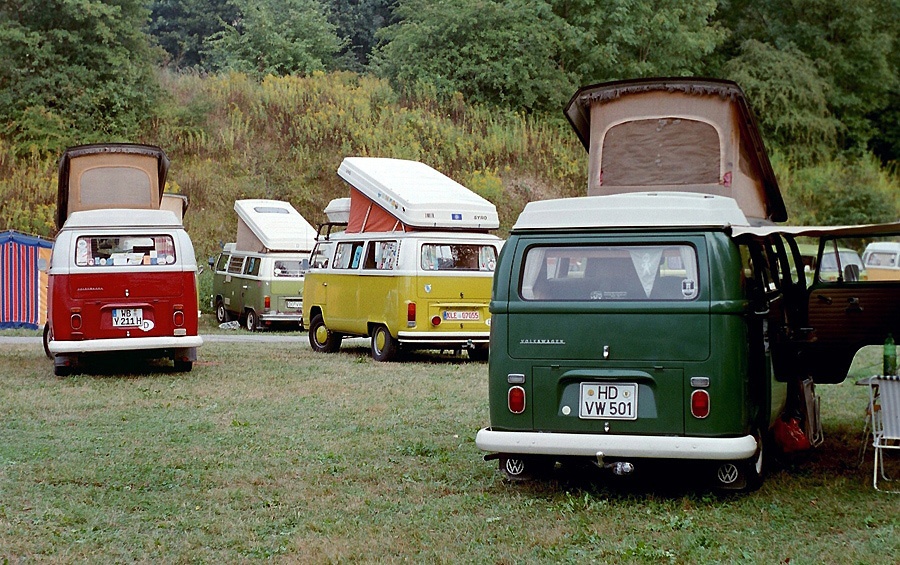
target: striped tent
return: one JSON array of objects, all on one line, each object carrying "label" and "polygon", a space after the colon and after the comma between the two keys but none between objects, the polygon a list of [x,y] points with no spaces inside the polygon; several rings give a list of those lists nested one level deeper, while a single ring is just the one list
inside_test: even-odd
[{"label": "striped tent", "polygon": [[52,242],[41,238],[13,231],[0,232],[0,329],[19,328],[37,329],[46,322],[48,271]]}]

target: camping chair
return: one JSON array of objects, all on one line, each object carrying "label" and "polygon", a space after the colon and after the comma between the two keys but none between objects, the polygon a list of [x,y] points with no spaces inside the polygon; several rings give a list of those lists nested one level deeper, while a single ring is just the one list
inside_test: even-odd
[{"label": "camping chair", "polygon": [[[884,449],[900,450],[900,376],[878,376],[871,379],[869,388],[872,431],[874,454],[873,485],[876,490],[883,490],[878,488],[878,480],[880,474],[882,479],[888,481],[892,480],[885,474],[884,463]],[[885,492],[900,493],[900,489]]]}]

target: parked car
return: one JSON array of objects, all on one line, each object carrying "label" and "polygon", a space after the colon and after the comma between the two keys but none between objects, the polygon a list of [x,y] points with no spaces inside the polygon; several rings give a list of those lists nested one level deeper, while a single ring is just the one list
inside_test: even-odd
[{"label": "parked car", "polygon": [[896,241],[877,241],[869,244],[865,249],[862,260],[865,266],[871,280],[895,280],[900,279],[900,242]]},{"label": "parked car", "polygon": [[808,285],[817,280],[822,281],[835,281],[850,282],[867,279],[867,273],[862,260],[857,252],[849,248],[841,247],[835,248],[830,246],[824,250],[819,262],[818,246],[811,244],[799,244],[798,247],[800,251]]},{"label": "parked car", "polygon": [[822,441],[815,384],[843,382],[855,354],[864,345],[883,343],[889,332],[900,336],[900,282],[822,280],[807,287],[797,238],[818,238],[816,261],[824,273],[823,251],[856,237],[854,248],[873,233],[900,234],[900,225],[823,228],[779,226],[788,216],[754,118],[739,86],[729,81],[694,79],[646,79],[594,85],[578,90],[565,112],[589,155],[588,197],[529,202],[518,218],[500,255],[492,290],[488,396],[491,422],[476,434],[476,444],[511,480],[537,476],[560,465],[583,464],[625,475],[649,461],[692,462],[721,490],[752,490],[762,483],[775,431],[791,425],[812,446]]}]

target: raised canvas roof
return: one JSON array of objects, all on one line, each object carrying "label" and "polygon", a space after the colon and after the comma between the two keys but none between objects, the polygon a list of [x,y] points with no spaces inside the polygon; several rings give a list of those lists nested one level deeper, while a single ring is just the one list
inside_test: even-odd
[{"label": "raised canvas roof", "polygon": [[660,191],[697,192],[734,198],[747,217],[757,222],[781,222],[787,220],[787,212],[754,116],[740,87],[732,81],[694,78],[650,78],[597,84],[579,89],[567,105],[565,114],[589,154],[588,196],[631,192]]},{"label": "raised canvas roof", "polygon": [[[349,157],[344,159],[338,170],[338,175],[352,186],[351,195],[350,219],[347,232],[404,230],[408,228],[417,229],[438,229],[483,231],[499,228],[499,217],[493,204],[452,179],[423,163],[413,161],[387,158]],[[373,205],[395,219],[391,223],[372,217]],[[370,222],[377,219],[379,227],[371,230]]]},{"label": "raised canvas roof", "polygon": [[694,193],[665,192],[653,193],[648,192],[558,199],[531,202],[527,204],[513,227],[513,231],[526,230],[544,230],[590,228],[623,228],[627,227],[650,228],[683,227],[722,228],[733,226],[749,226],[748,220],[732,198]]},{"label": "raised canvas roof", "polygon": [[160,147],[138,144],[112,143],[76,146],[66,149],[59,161],[58,174],[58,194],[56,220],[57,229],[61,228],[70,214],[77,211],[118,208],[149,209],[159,209],[169,167],[169,159]]},{"label": "raised canvas roof", "polygon": [[239,216],[236,249],[244,251],[264,252],[269,251],[310,251],[315,243],[317,232],[290,203],[284,201],[261,199],[246,199],[235,201],[234,208]]}]

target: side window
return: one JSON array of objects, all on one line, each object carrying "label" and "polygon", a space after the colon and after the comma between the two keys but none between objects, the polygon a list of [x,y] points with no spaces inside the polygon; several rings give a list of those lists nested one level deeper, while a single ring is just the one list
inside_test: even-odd
[{"label": "side window", "polygon": [[258,276],[261,262],[261,258],[257,257],[248,257],[245,264],[244,273],[245,274],[253,276]]},{"label": "side window", "polygon": [[497,255],[495,246],[489,245],[461,244],[423,244],[421,250],[421,269],[426,270],[449,271],[483,271],[492,272],[495,268]]},{"label": "side window", "polygon": [[244,258],[239,256],[232,256],[229,261],[227,272],[233,274],[240,274],[243,266]]},{"label": "side window", "polygon": [[371,241],[368,246],[364,265],[364,269],[385,270],[392,270],[396,268],[399,245],[399,241]]},{"label": "side window", "polygon": [[224,272],[231,256],[225,253],[221,253],[218,258],[218,260],[215,269],[218,272]]},{"label": "side window", "polygon": [[333,243],[329,241],[326,241],[317,243],[311,255],[309,268],[327,268],[329,265],[331,252],[333,249]]},{"label": "side window", "polygon": [[362,260],[363,242],[342,242],[337,245],[333,267],[336,269],[358,269]]}]

